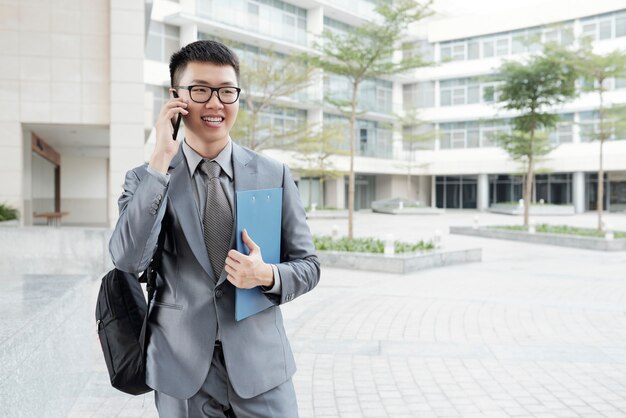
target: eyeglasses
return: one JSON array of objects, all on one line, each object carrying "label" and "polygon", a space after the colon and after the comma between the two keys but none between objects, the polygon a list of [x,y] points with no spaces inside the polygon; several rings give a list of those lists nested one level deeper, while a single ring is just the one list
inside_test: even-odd
[{"label": "eyeglasses", "polygon": [[237,87],[220,87],[216,88],[202,85],[192,85],[188,86],[172,86],[175,88],[183,88],[188,89],[191,100],[197,103],[205,103],[209,101],[213,94],[213,91],[217,93],[218,100],[223,104],[231,104],[237,101],[240,95],[241,89]]}]

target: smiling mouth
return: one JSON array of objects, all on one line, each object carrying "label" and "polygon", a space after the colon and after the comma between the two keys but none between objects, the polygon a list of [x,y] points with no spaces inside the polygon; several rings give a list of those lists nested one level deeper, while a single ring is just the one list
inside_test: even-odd
[{"label": "smiling mouth", "polygon": [[224,121],[224,118],[222,117],[202,117],[201,119],[205,122],[209,123],[210,124],[218,124]]}]

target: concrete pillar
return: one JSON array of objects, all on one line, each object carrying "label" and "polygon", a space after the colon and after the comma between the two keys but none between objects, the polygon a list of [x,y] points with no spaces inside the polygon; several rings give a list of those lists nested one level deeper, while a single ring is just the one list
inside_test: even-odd
[{"label": "concrete pillar", "polygon": [[436,206],[436,176],[434,175],[432,176],[431,177],[431,199],[430,206],[433,208],[437,207]]},{"label": "concrete pillar", "polygon": [[111,90],[110,143],[108,198],[108,218],[110,226],[114,226],[118,217],[117,201],[122,191],[126,171],[144,162],[144,83],[143,74],[144,52],[144,0],[112,0],[110,4],[110,31],[111,37],[110,62]]},{"label": "concrete pillar", "polygon": [[27,151],[26,157],[30,159],[31,145],[30,137],[25,141],[22,140],[22,130],[19,122],[15,121],[3,120],[8,118],[0,113],[0,129],[2,129],[2,135],[0,135],[0,154],[3,158],[0,170],[0,203],[4,203],[18,210],[18,218],[21,225],[24,225],[24,219],[28,217],[27,213],[30,209],[24,202],[26,188],[30,189],[30,183],[25,184],[25,178],[30,179],[30,167],[25,165],[24,157]]},{"label": "concrete pillar", "polygon": [[573,202],[575,210],[575,213],[585,213],[585,177],[584,172],[573,172]]},{"label": "concrete pillar", "polygon": [[480,211],[484,211],[488,210],[489,206],[489,179],[487,174],[478,174],[477,197],[478,200],[477,205],[477,209]]},{"label": "concrete pillar", "polygon": [[334,207],[340,209],[346,208],[345,187],[345,181],[343,176],[336,179],[332,179],[326,180],[326,186],[325,207]]}]

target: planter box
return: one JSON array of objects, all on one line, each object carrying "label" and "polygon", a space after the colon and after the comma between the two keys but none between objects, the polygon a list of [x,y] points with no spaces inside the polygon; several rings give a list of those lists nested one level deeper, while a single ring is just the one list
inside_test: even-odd
[{"label": "planter box", "polygon": [[626,239],[621,239],[607,240],[602,238],[584,237],[558,234],[538,233],[531,234],[527,232],[515,231],[511,231],[489,228],[480,228],[476,229],[469,227],[450,227],[450,233],[462,235],[467,235],[488,238],[502,239],[527,242],[541,244],[585,249],[603,251],[626,251]]},{"label": "planter box", "polygon": [[[531,205],[529,209],[529,214],[534,216],[559,215],[575,215],[575,209],[573,205]],[[497,204],[493,204],[489,207],[490,212],[512,215],[523,215],[524,211],[523,206],[515,205]]]},{"label": "planter box", "polygon": [[405,207],[401,208],[395,207],[378,207],[376,208],[372,207],[373,212],[397,215],[438,215],[442,214],[446,211],[438,208],[426,207]]},{"label": "planter box", "polygon": [[348,210],[316,210],[314,211],[310,211],[306,212],[307,219],[348,219]]},{"label": "planter box", "polygon": [[340,268],[384,272],[389,273],[406,274],[425,269],[433,268],[472,262],[480,262],[482,259],[482,251],[479,247],[474,249],[456,250],[437,250],[420,253],[402,254],[391,256],[386,256],[382,254],[329,251],[318,251],[318,255],[322,266]]}]

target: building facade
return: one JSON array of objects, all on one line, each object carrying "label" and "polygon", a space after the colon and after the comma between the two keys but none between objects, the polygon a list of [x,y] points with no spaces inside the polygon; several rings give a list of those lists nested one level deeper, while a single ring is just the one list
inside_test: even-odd
[{"label": "building facade", "polygon": [[[0,201],[19,208],[22,225],[45,222],[32,214],[64,212],[64,225],[113,225],[117,217],[117,203],[126,170],[145,161],[153,148],[153,123],[168,94],[169,78],[168,57],[182,45],[196,40],[217,38],[236,43],[242,61],[268,50],[284,56],[311,51],[324,30],[344,31],[351,26],[367,24],[374,16],[375,0],[353,0],[341,3],[324,0],[232,0],[228,6],[214,0],[76,0],[63,2],[14,0],[0,3],[0,107],[2,175],[0,179]],[[540,14],[531,8],[453,18],[436,17],[407,34],[403,54],[419,53],[434,64],[400,76],[368,80],[361,86],[357,126],[356,209],[368,208],[373,200],[405,196],[436,207],[486,210],[492,203],[516,201],[521,197],[521,167],[490,141],[494,133],[510,130],[510,115],[496,108],[496,82],[489,80],[503,60],[521,58],[538,48],[529,39],[570,43],[582,35],[593,37],[595,50],[602,52],[626,48],[626,11],[622,1],[573,2],[551,1]],[[598,98],[590,92],[557,109],[563,119],[550,139],[559,146],[540,163],[534,198],[550,203],[573,204],[578,212],[595,209],[599,144],[590,141],[590,132],[597,128]],[[282,98],[262,114],[263,121],[277,131],[305,122],[321,125],[340,124],[347,120],[323,97],[346,98],[346,80],[326,73],[296,97]],[[342,208],[347,206],[347,177],[341,176],[324,180],[297,175],[302,162],[292,153],[277,147],[263,151],[287,163],[294,169],[304,204]],[[615,211],[626,210],[626,138],[615,136],[605,144],[606,192],[605,208]],[[626,79],[610,80],[607,102],[626,103]],[[414,146],[403,139],[423,131],[435,134]],[[335,171],[348,171],[348,158],[342,155],[332,159]],[[398,116],[416,113],[421,123],[415,126]]]}]

